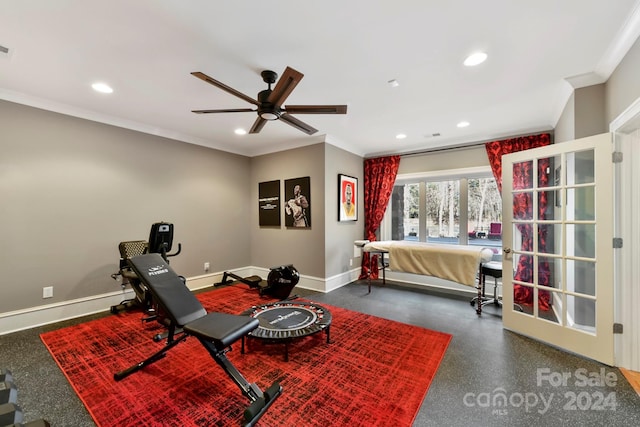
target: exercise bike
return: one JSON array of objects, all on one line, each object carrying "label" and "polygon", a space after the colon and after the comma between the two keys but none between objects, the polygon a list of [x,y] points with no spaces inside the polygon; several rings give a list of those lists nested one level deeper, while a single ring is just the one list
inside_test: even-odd
[{"label": "exercise bike", "polygon": [[168,258],[180,254],[181,250],[181,245],[179,242],[176,253],[168,253],[171,251],[173,242],[173,224],[165,222],[152,223],[148,241],[138,240],[120,242],[118,246],[120,254],[119,267],[119,271],[110,276],[115,280],[121,280],[121,286],[124,290],[128,284],[135,293],[134,298],[125,300],[118,304],[110,307],[111,313],[116,314],[120,312],[135,308],[141,308],[147,317],[143,318],[143,321],[150,321],[156,319],[156,312],[155,305],[147,288],[141,281],[135,272],[131,269],[129,261],[132,257],[149,253],[159,253],[165,261],[169,262]]}]

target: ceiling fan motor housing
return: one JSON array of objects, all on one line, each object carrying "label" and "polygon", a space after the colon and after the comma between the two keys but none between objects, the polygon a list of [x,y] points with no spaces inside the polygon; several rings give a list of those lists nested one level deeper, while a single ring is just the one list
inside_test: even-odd
[{"label": "ceiling fan motor housing", "polygon": [[257,97],[260,104],[258,107],[258,112],[259,116],[266,120],[276,120],[280,118],[282,112],[280,108],[272,103],[267,101],[271,93],[271,89],[267,89],[258,93]]}]

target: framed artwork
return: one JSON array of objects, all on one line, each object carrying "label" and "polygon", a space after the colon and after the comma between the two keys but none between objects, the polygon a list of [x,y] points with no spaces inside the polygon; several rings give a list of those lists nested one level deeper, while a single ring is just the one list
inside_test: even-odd
[{"label": "framed artwork", "polygon": [[276,181],[260,182],[259,185],[259,226],[272,227],[280,227],[281,223],[280,206],[280,180],[274,180]]},{"label": "framed artwork", "polygon": [[338,221],[357,221],[358,217],[357,205],[358,185],[358,179],[344,174],[338,174]]},{"label": "framed artwork", "polygon": [[311,228],[311,222],[310,177],[303,177],[299,178],[285,180],[285,194],[284,198],[285,224],[286,227],[301,228]]}]

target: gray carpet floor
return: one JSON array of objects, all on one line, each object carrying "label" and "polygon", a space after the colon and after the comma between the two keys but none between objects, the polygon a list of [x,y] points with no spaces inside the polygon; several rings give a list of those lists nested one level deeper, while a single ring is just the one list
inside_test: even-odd
[{"label": "gray carpet floor", "polygon": [[[394,285],[374,286],[370,295],[365,283],[355,282],[325,295],[296,289],[295,293],[315,301],[452,334],[453,338],[414,422],[414,426],[633,426],[640,425],[640,399],[619,370],[563,351],[502,329],[500,307],[486,306],[481,317],[477,316],[467,299]],[[43,418],[49,420],[52,426],[89,427],[95,424],[40,340],[40,333],[110,314],[106,313],[0,336],[0,367],[11,370],[18,389],[18,403],[23,409],[25,421]]]}]

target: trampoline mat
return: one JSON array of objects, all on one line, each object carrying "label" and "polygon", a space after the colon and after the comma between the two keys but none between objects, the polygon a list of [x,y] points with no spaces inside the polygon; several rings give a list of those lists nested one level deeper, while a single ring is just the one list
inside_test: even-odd
[{"label": "trampoline mat", "polygon": [[285,301],[256,306],[253,307],[240,314],[249,316],[259,320],[259,326],[248,334],[253,337],[265,339],[288,339],[306,336],[322,331],[330,325],[332,317],[329,311],[325,308],[314,303],[308,302]]}]

